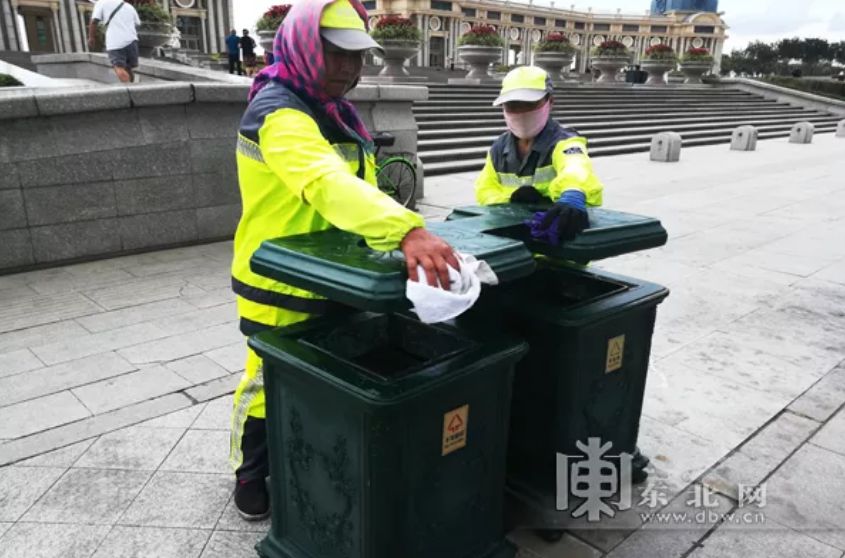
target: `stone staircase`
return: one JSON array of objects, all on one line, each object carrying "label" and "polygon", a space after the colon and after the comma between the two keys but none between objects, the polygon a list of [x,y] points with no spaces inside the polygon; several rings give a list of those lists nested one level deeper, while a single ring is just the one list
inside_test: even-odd
[{"label": "stone staircase", "polygon": [[[680,132],[684,147],[728,143],[733,130],[740,125],[752,125],[758,127],[760,139],[788,136],[792,125],[802,120],[815,123],[817,133],[835,132],[840,116],[768,99],[739,90],[723,88],[616,88],[585,86],[556,89],[553,115],[560,123],[574,128],[588,138],[591,157],[648,151],[653,134],[665,131]],[[501,109],[490,106],[498,92],[498,86],[453,86],[434,84],[429,86],[429,100],[414,104],[414,113],[419,127],[418,152],[428,176],[482,169],[488,150],[495,138],[506,130]]]}]

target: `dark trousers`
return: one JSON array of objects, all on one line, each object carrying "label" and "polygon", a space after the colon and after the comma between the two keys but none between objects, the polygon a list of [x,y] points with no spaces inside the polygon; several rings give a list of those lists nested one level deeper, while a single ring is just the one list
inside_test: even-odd
[{"label": "dark trousers", "polygon": [[263,479],[269,476],[269,462],[266,429],[266,420],[253,417],[248,417],[245,422],[241,445],[243,456],[242,464],[236,471],[236,476],[239,481],[247,481]]},{"label": "dark trousers", "polygon": [[229,73],[234,74],[236,69],[238,74],[239,75],[243,75],[243,71],[241,63],[239,54],[228,54],[229,69]]}]

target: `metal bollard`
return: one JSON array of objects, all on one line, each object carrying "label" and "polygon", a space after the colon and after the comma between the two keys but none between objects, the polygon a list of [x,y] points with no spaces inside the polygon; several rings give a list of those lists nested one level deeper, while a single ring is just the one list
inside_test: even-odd
[{"label": "metal bollard", "polygon": [[804,144],[808,144],[812,143],[815,127],[811,122],[799,122],[792,127],[789,142],[791,143]]},{"label": "metal bollard", "polygon": [[664,132],[655,135],[652,140],[651,144],[650,157],[651,161],[666,162],[675,162],[679,161],[682,142],[680,134],[673,132]]},{"label": "metal bollard", "polygon": [[837,137],[845,138],[845,120],[843,120],[838,123],[836,134],[836,138]]},{"label": "metal bollard", "polygon": [[730,149],[740,151],[755,151],[758,137],[758,131],[756,127],[748,125],[744,126],[740,126],[733,131],[732,136]]}]

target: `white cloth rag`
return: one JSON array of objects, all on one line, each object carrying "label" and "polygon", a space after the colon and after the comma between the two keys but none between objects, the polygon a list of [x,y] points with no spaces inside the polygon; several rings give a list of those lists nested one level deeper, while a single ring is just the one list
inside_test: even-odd
[{"label": "white cloth rag", "polygon": [[413,305],[413,309],[423,323],[439,323],[456,317],[468,310],[476,302],[480,295],[482,283],[493,285],[499,284],[496,275],[485,261],[477,260],[474,256],[456,253],[460,266],[460,271],[448,266],[450,278],[450,290],[441,289],[439,279],[434,287],[429,284],[423,266],[418,266],[419,281],[407,280],[406,285],[406,295]]}]

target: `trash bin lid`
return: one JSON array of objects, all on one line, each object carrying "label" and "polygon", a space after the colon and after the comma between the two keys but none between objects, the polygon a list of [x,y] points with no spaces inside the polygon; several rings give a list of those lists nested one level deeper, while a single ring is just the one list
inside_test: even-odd
[{"label": "trash bin lid", "polygon": [[[410,303],[405,296],[406,268],[401,252],[380,252],[369,248],[361,237],[338,229],[286,237],[265,241],[251,258],[251,269],[256,273],[318,294],[330,299],[359,309],[380,312],[392,312],[410,308]],[[535,265],[532,255],[520,240],[484,234],[448,222],[432,224],[426,228],[447,241],[458,251],[487,261],[502,283],[533,273]]]},{"label": "trash bin lid", "polygon": [[573,240],[556,246],[532,239],[525,223],[536,211],[541,211],[549,207],[512,204],[486,206],[469,206],[456,209],[448,218],[449,222],[473,231],[520,240],[532,253],[545,255],[549,257],[584,263],[661,246],[667,242],[668,235],[659,220],[654,218],[600,208],[588,208],[591,226]]}]

